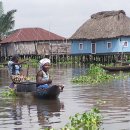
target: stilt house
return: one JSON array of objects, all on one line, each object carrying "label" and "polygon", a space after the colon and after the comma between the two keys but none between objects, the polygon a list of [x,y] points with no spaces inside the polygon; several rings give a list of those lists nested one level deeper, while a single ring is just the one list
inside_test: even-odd
[{"label": "stilt house", "polygon": [[130,18],[126,16],[126,13],[122,10],[118,10],[120,11],[107,11],[99,12],[90,16],[92,17],[84,23],[70,38],[72,42],[71,45],[71,54],[74,55],[108,55],[121,53],[130,54]]},{"label": "stilt house", "polygon": [[23,29],[18,29],[16,30],[7,37],[3,39],[0,43],[0,53],[1,57],[7,57],[11,56],[15,54],[18,54],[22,56],[25,55],[43,55],[41,56],[50,55],[48,56],[53,55],[69,54],[70,48],[70,43],[68,43],[66,39],[63,37],[48,31],[41,28],[21,28]]}]

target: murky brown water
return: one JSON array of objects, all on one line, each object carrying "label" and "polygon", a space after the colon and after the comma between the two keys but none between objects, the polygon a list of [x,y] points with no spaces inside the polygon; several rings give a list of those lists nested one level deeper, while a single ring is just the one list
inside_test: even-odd
[{"label": "murky brown water", "polygon": [[[68,66],[58,66],[51,69],[53,81],[54,83],[63,84],[65,85],[64,91],[59,95],[59,99],[55,100],[41,100],[32,98],[6,99],[0,96],[0,130],[37,130],[41,128],[48,126],[58,129],[64,126],[68,121],[69,116],[73,116],[76,112],[82,113],[91,109],[95,105],[99,107],[104,118],[103,121],[102,127],[105,130],[130,130],[130,79],[123,81],[116,81],[109,84],[105,84],[101,86],[96,87],[92,87],[83,85],[76,85],[71,83],[70,81],[73,76],[83,73],[86,70],[83,68]],[[10,81],[8,75],[7,69],[2,69],[0,72],[0,93],[9,85]],[[97,102],[101,100],[106,102],[105,104],[97,105]],[[31,69],[29,74],[34,74],[36,69]]]}]

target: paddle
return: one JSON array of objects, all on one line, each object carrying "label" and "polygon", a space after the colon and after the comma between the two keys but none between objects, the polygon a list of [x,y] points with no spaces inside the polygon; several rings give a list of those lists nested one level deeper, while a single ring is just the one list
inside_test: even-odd
[{"label": "paddle", "polygon": [[29,73],[29,62],[28,60],[27,67],[27,71],[26,76],[28,79]]}]

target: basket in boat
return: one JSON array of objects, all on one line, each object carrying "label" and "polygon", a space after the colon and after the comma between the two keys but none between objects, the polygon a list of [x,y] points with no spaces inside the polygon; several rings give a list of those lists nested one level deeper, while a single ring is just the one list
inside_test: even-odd
[{"label": "basket in boat", "polygon": [[26,78],[22,75],[11,75],[11,80],[15,83],[19,83],[25,81]]},{"label": "basket in boat", "polygon": [[22,82],[16,83],[16,92],[32,92],[36,91],[36,83],[35,82],[25,81],[26,82]]}]

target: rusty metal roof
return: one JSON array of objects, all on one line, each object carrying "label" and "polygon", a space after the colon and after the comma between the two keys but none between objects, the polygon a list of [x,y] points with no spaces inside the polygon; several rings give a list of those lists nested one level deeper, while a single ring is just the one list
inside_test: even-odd
[{"label": "rusty metal roof", "polygon": [[16,30],[7,37],[3,39],[0,43],[2,44],[3,43],[10,43],[15,42],[13,43],[18,42],[26,42],[37,41],[41,41],[56,40],[65,40],[65,38],[63,37],[48,31],[41,28],[20,28],[22,29],[18,29]]}]

